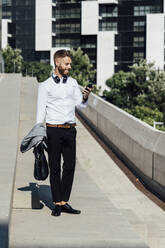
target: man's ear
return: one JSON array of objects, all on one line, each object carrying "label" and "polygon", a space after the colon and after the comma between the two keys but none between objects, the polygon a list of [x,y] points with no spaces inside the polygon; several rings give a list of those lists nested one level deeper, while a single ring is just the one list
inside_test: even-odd
[{"label": "man's ear", "polygon": [[55,66],[57,66],[57,68],[60,64],[60,60],[57,58],[55,62]]}]

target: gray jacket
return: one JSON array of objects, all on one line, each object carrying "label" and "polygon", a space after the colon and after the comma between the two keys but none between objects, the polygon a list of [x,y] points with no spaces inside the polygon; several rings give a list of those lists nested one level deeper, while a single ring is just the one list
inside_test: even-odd
[{"label": "gray jacket", "polygon": [[39,123],[35,125],[31,130],[24,138],[21,143],[20,150],[23,153],[29,150],[33,147],[35,147],[42,142],[43,142],[45,146],[46,146],[46,145],[45,141],[47,137],[46,133],[46,129],[44,125],[45,124]]}]

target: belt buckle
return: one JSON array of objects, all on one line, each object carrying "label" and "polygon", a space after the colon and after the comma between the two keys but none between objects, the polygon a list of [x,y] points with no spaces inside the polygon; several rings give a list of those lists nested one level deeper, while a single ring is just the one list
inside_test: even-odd
[{"label": "belt buckle", "polygon": [[70,124],[66,123],[64,123],[64,128],[70,128],[71,127]]}]

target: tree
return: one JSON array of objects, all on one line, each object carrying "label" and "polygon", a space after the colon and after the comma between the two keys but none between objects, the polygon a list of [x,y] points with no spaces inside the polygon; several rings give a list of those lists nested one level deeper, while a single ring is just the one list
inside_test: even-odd
[{"label": "tree", "polygon": [[25,62],[27,61],[23,62],[22,71],[23,76],[27,76],[27,75],[36,77],[38,81],[38,82],[42,82],[47,79],[50,75],[53,68],[51,65],[47,64],[34,61],[32,62]]},{"label": "tree", "polygon": [[4,49],[2,51],[2,55],[4,59],[5,65],[5,72],[8,73],[20,73],[21,71],[22,64],[23,60],[23,57],[21,55],[21,50],[19,49],[14,49],[9,46],[9,45]]},{"label": "tree", "polygon": [[134,64],[133,66],[130,66],[130,71],[128,72],[119,71],[119,72],[114,74],[111,78],[106,81],[106,85],[111,89],[108,91],[104,91],[103,94],[107,100],[130,113],[146,122],[152,126],[154,120],[157,121],[165,121],[165,72],[161,70],[155,69],[154,63],[148,63],[144,60],[140,60],[138,64]]},{"label": "tree", "polygon": [[132,93],[130,92],[129,87],[130,82],[129,77],[130,79],[130,73],[128,72],[119,71],[119,72],[114,74],[111,78],[106,81],[106,85],[111,89],[109,91],[107,90],[104,91],[103,94],[109,102],[110,102],[122,108],[125,107],[130,107],[130,98]]},{"label": "tree", "polygon": [[93,68],[93,66],[90,62],[89,58],[87,54],[83,54],[83,52],[80,47],[76,50],[71,49],[72,59],[72,68],[70,72],[70,75],[77,80],[80,85],[85,86],[89,83],[89,82],[94,80],[94,77],[96,72]]}]

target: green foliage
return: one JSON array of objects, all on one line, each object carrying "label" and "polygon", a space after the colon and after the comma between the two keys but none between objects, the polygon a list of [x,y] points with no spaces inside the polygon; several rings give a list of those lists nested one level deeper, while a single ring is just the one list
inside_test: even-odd
[{"label": "green foliage", "polygon": [[106,81],[106,84],[109,88],[110,86],[110,91],[105,90],[103,93],[104,96],[106,96],[107,100],[118,106],[122,108],[125,107],[130,107],[130,95],[129,88],[130,80],[129,82],[130,73],[128,72],[119,71],[119,72],[114,74],[111,78]]},{"label": "green foliage", "polygon": [[[161,113],[158,109],[154,109],[154,110],[148,107],[144,106],[136,106],[131,109],[125,108],[124,110],[130,114],[136,117],[152,126],[154,125],[154,121],[161,122],[163,122],[164,121],[164,117],[162,111]],[[157,126],[158,129],[165,131],[165,127],[161,126]]]},{"label": "green foliage", "polygon": [[6,47],[6,48],[2,50],[2,55],[4,59],[5,65],[5,73],[11,73],[15,72],[16,73],[20,73],[21,71],[22,64],[23,60],[23,57],[21,55],[21,50],[19,49],[14,49],[9,46]]},{"label": "green foliage", "polygon": [[[93,82],[95,76],[96,70],[93,69],[93,65],[90,62],[88,55],[83,53],[83,52],[80,47],[77,50],[71,49],[72,59],[72,68],[69,75],[76,79],[78,83],[84,87],[87,86],[88,83]],[[93,92],[96,94],[98,94],[100,90],[100,88],[97,88],[95,84],[94,87],[92,91]]]},{"label": "green foliage", "polygon": [[51,65],[47,64],[34,61],[32,62],[23,62],[22,71],[23,76],[27,76],[27,75],[36,77],[38,81],[38,82],[42,82],[47,79],[50,75],[53,68]]},{"label": "green foliage", "polygon": [[90,62],[89,58],[87,54],[83,54],[83,52],[80,47],[76,50],[72,49],[71,51],[72,57],[72,68],[70,72],[70,75],[77,80],[80,85],[85,86],[91,81],[94,79],[95,73],[95,69],[94,71],[93,66]]},{"label": "green foliage", "polygon": [[119,71],[119,72],[114,74],[111,78],[106,81],[106,85],[111,89],[103,92],[103,94],[107,100],[125,110],[131,114],[153,126],[153,121],[162,121],[165,123],[165,71],[155,69],[153,63],[149,63],[147,64],[145,60],[141,60],[138,64],[134,64],[133,66],[130,66],[130,71],[128,72]]}]

